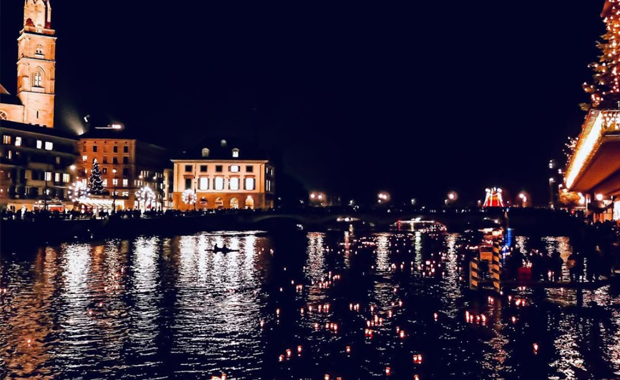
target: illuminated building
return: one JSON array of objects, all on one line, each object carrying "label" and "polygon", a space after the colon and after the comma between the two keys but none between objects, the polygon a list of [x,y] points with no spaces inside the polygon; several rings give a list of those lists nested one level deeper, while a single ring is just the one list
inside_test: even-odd
[{"label": "illuminated building", "polygon": [[128,209],[141,208],[136,195],[141,189],[147,187],[154,191],[154,201],[145,209],[167,207],[169,185],[167,184],[165,172],[171,165],[167,157],[166,149],[146,142],[139,141],[125,130],[121,128],[95,129],[80,136],[79,145],[80,158],[77,163],[79,179],[86,183],[94,160],[99,163],[103,184],[107,191],[105,195],[108,205],[113,200],[117,209]]},{"label": "illuminated building", "polygon": [[56,39],[55,32],[51,27],[51,4],[49,0],[26,0],[24,6],[23,29],[18,39],[17,88],[17,96],[13,96],[0,84],[0,168],[0,208],[21,209],[45,208],[59,210],[71,205],[67,192],[70,185],[74,178],[73,165],[77,157],[77,138],[64,132],[54,129],[54,116]]},{"label": "illuminated building", "polygon": [[486,188],[486,196],[483,205],[484,208],[495,207],[504,207],[502,195],[502,189],[498,188]]},{"label": "illuminated building", "polygon": [[56,47],[55,30],[51,29],[51,18],[52,12],[50,0],[26,0],[24,7],[24,26],[18,39],[17,86],[17,96],[13,96],[0,84],[0,120],[4,120],[53,128],[54,124],[54,118]]},{"label": "illuminated building", "polygon": [[268,209],[274,207],[275,193],[275,167],[257,151],[246,145],[230,143],[226,140],[205,142],[197,151],[172,160],[174,164],[174,183],[173,202],[175,209],[183,210],[202,209]]},{"label": "illuminated building", "polygon": [[0,127],[0,208],[12,208],[18,210],[25,206],[28,210],[52,204],[58,207],[61,203],[72,204],[67,196],[67,190],[74,178],[75,174],[72,167],[77,156],[77,138],[60,130],[48,129],[26,124],[7,121],[2,121]]}]

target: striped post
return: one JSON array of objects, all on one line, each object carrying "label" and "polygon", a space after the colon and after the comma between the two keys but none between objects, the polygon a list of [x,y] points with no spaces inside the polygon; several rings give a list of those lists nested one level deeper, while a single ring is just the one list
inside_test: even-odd
[{"label": "striped post", "polygon": [[494,290],[498,293],[502,292],[501,291],[501,282],[500,278],[501,270],[501,257],[500,240],[493,241],[492,260],[490,264],[490,269],[493,286]]},{"label": "striped post", "polygon": [[479,290],[480,275],[479,260],[477,256],[470,261],[469,286],[471,290]]}]

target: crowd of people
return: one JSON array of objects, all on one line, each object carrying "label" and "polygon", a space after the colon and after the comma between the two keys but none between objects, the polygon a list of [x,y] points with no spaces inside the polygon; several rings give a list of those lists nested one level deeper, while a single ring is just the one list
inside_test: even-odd
[{"label": "crowd of people", "polygon": [[563,257],[557,249],[551,251],[534,242],[532,248],[528,251],[524,251],[513,246],[507,248],[504,265],[505,273],[508,279],[524,281],[570,281],[574,282],[591,281],[596,281],[609,278],[610,275],[620,268],[620,239],[615,223],[603,223],[585,224],[579,233],[571,237],[570,255]]}]

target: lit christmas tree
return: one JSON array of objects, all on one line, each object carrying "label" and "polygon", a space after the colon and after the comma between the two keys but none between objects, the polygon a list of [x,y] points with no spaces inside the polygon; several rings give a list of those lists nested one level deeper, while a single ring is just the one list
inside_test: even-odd
[{"label": "lit christmas tree", "polygon": [[590,103],[582,104],[582,108],[586,111],[592,109],[619,109],[620,102],[620,0],[607,0],[601,16],[606,24],[606,32],[597,44],[602,53],[599,57],[599,61],[589,65],[594,70],[593,83],[584,83],[584,90],[590,95]]},{"label": "lit christmas tree", "polygon": [[100,195],[104,192],[105,188],[104,188],[99,165],[97,160],[94,158],[89,181],[89,188],[91,194]]}]

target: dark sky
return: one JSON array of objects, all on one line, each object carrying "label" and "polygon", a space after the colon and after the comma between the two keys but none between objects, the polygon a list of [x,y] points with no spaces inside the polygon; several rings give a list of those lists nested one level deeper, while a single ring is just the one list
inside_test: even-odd
[{"label": "dark sky", "polygon": [[[480,199],[487,186],[502,186],[514,195],[523,189],[532,193],[535,202],[544,203],[547,198],[548,160],[559,155],[567,136],[578,134],[584,115],[577,106],[586,99],[580,84],[591,78],[587,65],[596,58],[595,39],[605,31],[599,17],[603,0],[547,1],[438,1],[380,2],[322,3],[290,1],[286,3],[213,1],[183,1],[169,2],[117,0],[81,1],[54,0],[53,26],[57,31],[57,124],[78,128],[81,117],[90,114],[123,122],[128,128],[171,149],[187,149],[204,137],[225,134],[258,136],[261,144],[282,149],[286,169],[311,188],[360,196],[374,196],[379,189],[391,191],[394,197],[415,197],[428,202],[442,201],[448,190],[457,190],[463,199]],[[2,0],[0,5],[1,81],[10,92],[15,90],[16,39],[21,28],[23,0]]]}]

